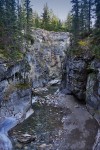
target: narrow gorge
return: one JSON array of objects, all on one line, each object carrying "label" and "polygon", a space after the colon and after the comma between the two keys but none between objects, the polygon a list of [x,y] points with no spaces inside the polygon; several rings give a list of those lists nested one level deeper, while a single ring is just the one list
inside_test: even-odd
[{"label": "narrow gorge", "polygon": [[100,133],[99,129],[100,121],[100,63],[99,59],[95,59],[94,56],[87,53],[85,53],[79,56],[70,54],[69,50],[70,42],[70,34],[67,32],[58,32],[48,31],[41,29],[32,30],[31,38],[29,41],[29,45],[25,55],[22,59],[15,61],[16,60],[10,61],[6,60],[4,57],[0,57],[0,150],[12,150],[10,149],[18,150],[22,149],[31,150],[75,150],[73,149],[82,150],[100,150]]}]

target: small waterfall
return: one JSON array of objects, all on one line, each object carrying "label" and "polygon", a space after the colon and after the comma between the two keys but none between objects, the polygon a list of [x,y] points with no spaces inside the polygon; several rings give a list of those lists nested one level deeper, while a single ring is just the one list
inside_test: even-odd
[{"label": "small waterfall", "polygon": [[0,134],[0,150],[12,150],[12,144],[10,140],[5,134],[1,133]]},{"label": "small waterfall", "polygon": [[6,118],[1,124],[0,122],[0,150],[12,150],[12,144],[9,138],[8,137],[8,131],[12,128],[17,124],[17,120],[14,118],[8,117],[10,118]]}]

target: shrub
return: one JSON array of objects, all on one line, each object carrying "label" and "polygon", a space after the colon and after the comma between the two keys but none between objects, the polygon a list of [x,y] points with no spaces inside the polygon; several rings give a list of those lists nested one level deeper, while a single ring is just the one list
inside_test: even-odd
[{"label": "shrub", "polygon": [[34,37],[31,35],[29,34],[27,34],[24,36],[26,40],[31,42],[31,44],[34,44]]}]

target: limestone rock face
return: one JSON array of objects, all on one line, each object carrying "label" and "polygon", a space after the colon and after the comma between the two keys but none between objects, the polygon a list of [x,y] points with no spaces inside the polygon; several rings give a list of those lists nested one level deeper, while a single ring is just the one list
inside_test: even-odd
[{"label": "limestone rock face", "polygon": [[95,117],[100,121],[100,60],[97,60],[95,59],[91,56],[84,57],[84,54],[83,57],[76,56],[68,57],[65,59],[63,67],[62,85],[63,90],[64,88],[67,89],[72,94],[76,96],[79,100],[85,100],[88,107],[88,108]]},{"label": "limestone rock face", "polygon": [[53,79],[60,78],[62,73],[62,62],[65,55],[64,51],[66,51],[66,50],[69,45],[69,33],[61,32],[51,32],[40,29],[35,29],[37,30],[33,30],[31,36],[34,40],[34,43],[31,39],[29,42],[29,45],[28,45],[25,57],[21,60],[18,61],[12,60],[12,62],[6,60],[0,59],[0,117],[16,117],[17,119],[21,119],[25,113],[30,108],[31,104],[31,88],[40,88],[44,86],[48,83]]},{"label": "limestone rock face", "polygon": [[[86,89],[86,100],[88,108],[90,109],[92,114],[97,118],[97,121],[98,119],[100,123],[100,61],[95,60],[93,61],[92,61],[89,67],[89,68],[91,71],[88,75]],[[94,111],[91,109],[94,108]]]},{"label": "limestone rock face", "polygon": [[[17,62],[16,63],[0,61],[0,71],[1,69],[0,76],[0,108],[0,118],[3,117],[12,117],[16,116],[18,120],[18,116],[15,115],[21,114],[20,117],[23,116],[23,113],[26,108],[27,110],[29,106],[30,108],[31,102],[31,88],[28,86],[29,82],[25,83],[25,85],[23,84],[24,76],[23,77],[24,71],[24,65],[23,61]],[[26,68],[26,72],[28,71]]]},{"label": "limestone rock face", "polygon": [[41,87],[48,83],[49,80],[54,79],[60,77],[61,77],[62,71],[62,62],[65,55],[64,51],[66,51],[66,50],[69,45],[69,33],[61,32],[51,32],[40,29],[38,29],[32,31],[32,35],[34,39],[34,44],[30,45],[28,49],[29,50],[27,54],[27,59],[31,67],[30,73],[30,77],[32,80],[33,89],[34,88]]}]

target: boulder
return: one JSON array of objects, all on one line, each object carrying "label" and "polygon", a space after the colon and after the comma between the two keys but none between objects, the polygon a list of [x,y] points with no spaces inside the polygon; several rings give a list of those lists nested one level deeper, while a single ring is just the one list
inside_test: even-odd
[{"label": "boulder", "polygon": [[32,135],[28,134],[23,134],[19,137],[18,138],[18,142],[25,144],[31,143],[31,142],[36,140],[36,137]]}]

